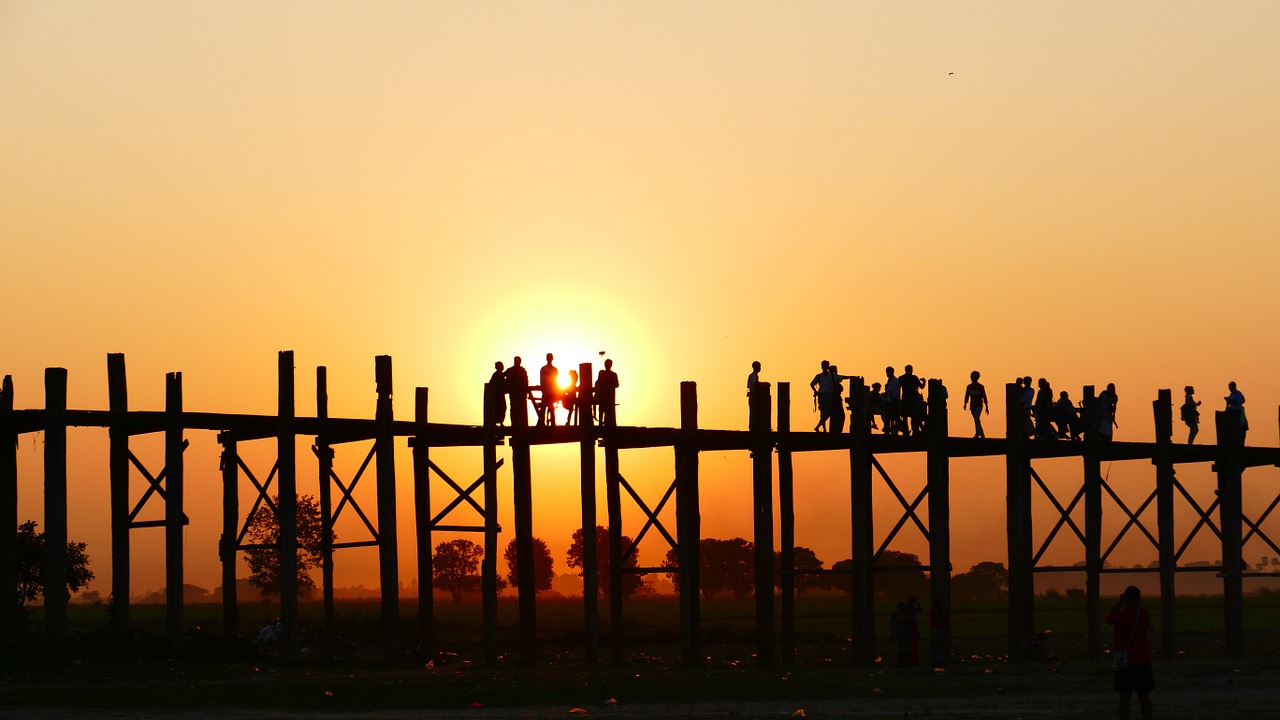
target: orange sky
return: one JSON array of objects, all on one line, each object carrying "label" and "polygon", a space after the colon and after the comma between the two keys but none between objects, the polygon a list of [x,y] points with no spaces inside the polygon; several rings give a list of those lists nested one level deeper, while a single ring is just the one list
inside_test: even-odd
[{"label": "orange sky", "polygon": [[[1280,141],[1280,8],[1273,3],[862,3],[652,2],[636,8],[580,2],[181,4],[125,1],[106,4],[0,1],[0,300],[7,312],[0,373],[14,375],[20,408],[41,406],[43,367],[68,367],[72,407],[106,407],[105,353],[126,352],[134,408],[161,408],[164,371],[183,370],[188,409],[272,413],[277,350],[296,351],[299,414],[312,414],[314,366],[328,365],[333,414],[372,416],[374,355],[395,357],[397,416],[411,417],[413,386],[431,387],[433,420],[476,423],[491,362],[521,353],[532,367],[550,350],[564,369],[605,349],[618,364],[623,423],[676,425],[680,380],[698,381],[704,427],[745,428],[743,385],[751,359],[763,361],[765,380],[807,384],[822,357],[878,379],[886,363],[944,379],[953,391],[953,432],[969,431],[958,398],[969,369],[980,369],[993,392],[1014,375],[1044,376],[1077,398],[1082,384],[1119,385],[1119,439],[1151,439],[1150,403],[1158,389],[1195,384],[1209,411],[1234,378],[1250,400],[1252,443],[1276,443],[1275,323]],[[1003,468],[997,461],[957,460],[956,568],[1003,554]],[[830,563],[848,556],[847,460],[835,454],[800,461],[800,541]],[[88,541],[106,591],[105,432],[73,433],[71,535]],[[193,496],[189,581],[216,586],[216,448],[211,436],[193,434],[187,470]],[[536,451],[536,529],[560,558],[577,518],[575,449]],[[745,456],[703,457],[706,535],[749,535]],[[670,452],[623,455],[623,474],[660,494],[672,472]],[[39,437],[21,441],[21,516],[40,519]],[[409,464],[400,450],[404,579],[412,579]],[[377,583],[372,555],[339,559],[339,584]],[[135,540],[138,589],[162,584],[162,561]],[[1151,466],[1130,462],[1113,470],[1140,503]],[[923,483],[923,458],[891,458],[884,463],[904,485]],[[1246,492],[1273,498],[1274,473],[1252,471]],[[478,476],[479,451],[450,458],[450,473]],[[1079,468],[1055,463],[1044,469],[1067,489]],[[797,391],[796,427],[813,422]],[[353,471],[364,450],[339,454]],[[1155,554],[1125,543],[1135,562]],[[899,549],[924,551],[913,535]],[[999,406],[988,427],[1004,427]]]}]

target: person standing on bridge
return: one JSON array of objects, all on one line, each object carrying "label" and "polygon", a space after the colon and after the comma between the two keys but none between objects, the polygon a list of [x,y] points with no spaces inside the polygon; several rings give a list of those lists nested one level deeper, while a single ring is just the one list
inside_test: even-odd
[{"label": "person standing on bridge", "polygon": [[1020,406],[1023,422],[1023,428],[1024,436],[1030,437],[1034,437],[1034,427],[1032,419],[1032,412],[1034,404],[1034,400],[1035,390],[1032,385],[1032,380],[1031,376],[1026,376],[1020,381],[1019,386],[1023,388],[1020,400]]},{"label": "person standing on bridge", "polygon": [[509,396],[512,423],[513,427],[527,427],[527,401],[529,382],[527,371],[522,365],[522,360],[520,356],[515,356],[511,367],[506,369],[504,373],[506,390]]},{"label": "person standing on bridge", "polygon": [[906,430],[906,421],[910,421],[910,435],[919,435],[923,430],[925,415],[925,405],[922,393],[924,382],[914,372],[912,365],[905,365],[903,375],[899,377],[900,385],[904,435]]},{"label": "person standing on bridge", "polygon": [[489,380],[486,390],[486,399],[488,406],[487,420],[491,423],[502,427],[507,410],[506,387],[503,362],[497,360],[494,364],[495,369]]},{"label": "person standing on bridge", "polygon": [[814,428],[815,432],[827,430],[827,423],[832,414],[833,382],[831,378],[831,368],[828,360],[822,360],[821,365],[821,371],[811,381],[810,386],[814,394],[820,415],[819,423]]},{"label": "person standing on bridge", "polygon": [[750,407],[750,400],[759,381],[759,377],[762,366],[760,361],[752,361],[752,371],[748,376],[746,385],[748,402]]},{"label": "person standing on bridge", "polygon": [[1118,427],[1116,419],[1118,400],[1114,383],[1109,383],[1106,388],[1098,397],[1098,428],[1099,440],[1103,442],[1111,442],[1113,435],[1113,429]]},{"label": "person standing on bridge", "polygon": [[1197,436],[1200,419],[1200,413],[1198,408],[1202,403],[1194,399],[1194,393],[1195,391],[1193,386],[1186,386],[1184,402],[1180,409],[1181,420],[1189,427],[1188,444],[1194,444],[1194,440]]},{"label": "person standing on bridge", "polygon": [[594,397],[593,404],[599,407],[597,417],[601,427],[616,427],[616,391],[620,384],[617,374],[612,370],[613,364],[612,359],[605,359],[604,367],[598,374],[594,389]]},{"label": "person standing on bridge", "polygon": [[884,427],[883,434],[898,434],[902,431],[901,386],[899,378],[895,376],[895,369],[891,366],[886,368],[886,382],[884,386],[884,408],[882,417]]},{"label": "person standing on bridge", "polygon": [[1248,423],[1244,408],[1245,398],[1243,394],[1239,391],[1235,382],[1231,381],[1228,385],[1229,393],[1224,399],[1226,402],[1226,410],[1232,423],[1239,427],[1240,436],[1242,440],[1248,429]]},{"label": "person standing on bridge", "polygon": [[554,409],[559,396],[558,369],[553,365],[554,353],[546,353],[547,364],[540,369],[540,379],[541,401],[538,406],[538,413],[539,425],[548,425],[554,427],[556,423]]},{"label": "person standing on bridge", "polygon": [[970,373],[971,382],[966,388],[964,404],[964,408],[971,412],[975,428],[974,438],[986,438],[981,422],[981,416],[983,409],[989,416],[989,402],[984,387],[979,381],[980,375],[979,371],[975,370]]}]

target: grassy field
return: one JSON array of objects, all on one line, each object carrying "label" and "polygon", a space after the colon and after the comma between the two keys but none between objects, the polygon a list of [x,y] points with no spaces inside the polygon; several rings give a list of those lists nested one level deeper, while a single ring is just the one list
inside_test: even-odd
[{"label": "grassy field", "polygon": [[[584,668],[582,607],[579,599],[549,599],[538,604],[538,657],[531,666],[517,663],[517,606],[507,599],[500,606],[500,662],[493,669],[483,666],[479,603],[437,603],[437,629],[442,652],[428,665],[416,652],[415,604],[403,603],[403,658],[390,664],[381,663],[377,601],[340,603],[335,638],[319,639],[294,662],[283,662],[272,647],[258,646],[247,635],[275,617],[272,604],[242,605],[244,637],[227,639],[221,635],[219,605],[199,605],[186,608],[189,631],[183,653],[173,658],[166,650],[163,606],[134,607],[135,633],[124,643],[109,636],[103,607],[73,606],[71,638],[63,649],[46,648],[36,636],[5,639],[0,717],[120,717],[159,713],[198,718],[207,708],[251,718],[260,712],[395,716],[425,709],[441,717],[561,717],[578,708],[596,716],[657,717],[784,717],[804,708],[808,717],[901,717],[905,711],[940,717],[1098,717],[1099,708],[1109,712],[1109,667],[1086,659],[1083,601],[1053,598],[1037,600],[1037,625],[1050,632],[1047,663],[1008,662],[1004,607],[999,604],[963,604],[955,607],[953,658],[944,670],[855,665],[849,661],[850,602],[846,595],[802,596],[797,605],[797,654],[795,663],[760,669],[754,658],[754,603],[751,599],[703,601],[703,662],[691,669],[680,664],[678,609],[673,598],[638,598],[625,603],[625,661],[612,664],[607,603],[601,605],[602,668]],[[1161,657],[1158,637],[1153,637],[1163,698],[1175,697],[1183,717],[1261,717],[1274,703],[1273,677],[1280,668],[1280,595],[1247,597],[1248,656],[1241,662],[1222,658],[1222,598],[1179,598],[1180,657]],[[303,620],[313,630],[321,625],[319,604],[302,605]],[[884,657],[893,653],[885,629],[878,642]],[[1233,699],[1222,706],[1223,691]]]}]

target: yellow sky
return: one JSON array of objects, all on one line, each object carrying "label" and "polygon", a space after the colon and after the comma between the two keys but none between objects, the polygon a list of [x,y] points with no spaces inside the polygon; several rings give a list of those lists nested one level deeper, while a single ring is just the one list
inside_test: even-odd
[{"label": "yellow sky", "polygon": [[[0,373],[15,375],[19,407],[40,407],[44,366],[69,368],[72,407],[105,407],[105,353],[127,353],[134,408],[161,407],[164,371],[183,370],[188,409],[271,413],[275,404],[275,351],[297,352],[299,413],[310,414],[315,365],[328,365],[334,414],[371,416],[374,354],[395,357],[397,415],[411,417],[413,386],[431,387],[433,420],[478,422],[480,389],[494,360],[521,354],[533,368],[551,350],[564,368],[606,351],[618,362],[623,423],[676,425],[680,380],[698,381],[704,427],[746,427],[742,387],[751,359],[763,361],[765,379],[803,388],[823,357],[876,379],[888,363],[949,382],[956,435],[969,430],[957,398],[970,369],[981,369],[993,394],[1014,375],[1044,376],[1076,397],[1083,384],[1120,386],[1120,439],[1149,440],[1155,390],[1195,384],[1211,409],[1234,378],[1249,398],[1253,443],[1275,443],[1280,385],[1273,381],[1280,151],[1280,6],[1270,2],[1024,3],[361,3],[0,2],[0,299],[7,314]],[[847,556],[845,460],[806,458],[808,543],[829,563]],[[572,456],[540,451],[538,529],[558,553],[576,520]],[[741,488],[746,460],[728,456],[704,461],[707,505],[703,521],[710,536],[750,534]],[[77,434],[81,506],[72,508],[72,529],[105,562],[110,545],[92,499],[107,497],[98,434]],[[956,564],[961,570],[1004,541],[1001,526],[978,512],[957,522]],[[191,581],[215,585],[216,514],[190,527]],[[1001,466],[957,461],[979,507],[1002,508]],[[37,444],[23,446],[22,516],[40,518]],[[217,479],[212,439],[193,438],[192,482]],[[669,482],[670,457],[624,459],[623,472]],[[161,564],[138,559],[141,586],[160,585]],[[347,568],[340,582],[376,582],[376,569]],[[459,456],[457,475],[479,474],[479,452]],[[915,481],[924,461],[893,459]],[[797,391],[796,427],[813,421]],[[408,463],[401,462],[402,504],[408,507]],[[1118,469],[1146,483],[1151,468]],[[988,427],[1004,427],[999,406]]]}]

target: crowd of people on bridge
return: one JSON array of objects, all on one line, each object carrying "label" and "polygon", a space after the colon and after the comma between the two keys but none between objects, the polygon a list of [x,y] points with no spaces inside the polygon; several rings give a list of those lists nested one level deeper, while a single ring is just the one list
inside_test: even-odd
[{"label": "crowd of people on bridge", "polygon": [[568,382],[561,384],[559,371],[554,364],[554,353],[546,353],[546,363],[539,371],[538,385],[531,386],[528,374],[520,356],[515,356],[511,367],[505,367],[501,361],[496,361],[486,389],[486,425],[503,426],[508,413],[508,400],[512,426],[527,426],[529,405],[534,406],[537,427],[557,427],[556,407],[565,411],[565,425],[580,425],[580,410],[583,404],[587,405],[596,424],[609,427],[616,426],[616,392],[619,385],[618,375],[613,369],[613,359],[605,359],[594,384],[588,388],[583,387],[577,370],[568,370]]}]

